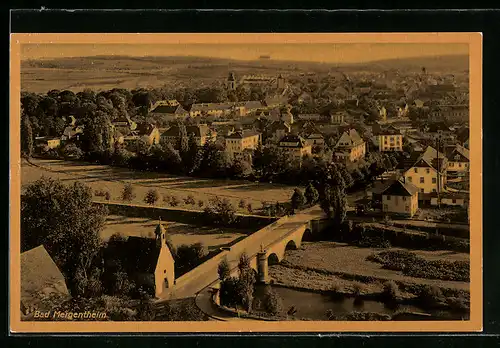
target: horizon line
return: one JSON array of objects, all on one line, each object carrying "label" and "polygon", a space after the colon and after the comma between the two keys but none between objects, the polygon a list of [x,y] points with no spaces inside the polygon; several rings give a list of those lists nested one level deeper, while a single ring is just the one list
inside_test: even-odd
[{"label": "horizon line", "polygon": [[339,61],[327,61],[305,60],[279,59],[273,59],[271,54],[271,58],[262,59],[259,57],[253,59],[233,58],[226,58],[214,56],[190,55],[143,55],[121,54],[114,54],[89,55],[64,56],[64,57],[53,56],[37,57],[36,58],[30,57],[21,57],[21,62],[25,61],[52,60],[78,58],[118,57],[145,58],[152,58],[156,57],[169,58],[202,58],[218,60],[237,61],[257,62],[261,61],[268,62],[287,62],[304,63],[327,64],[338,64],[342,65],[357,64],[362,64],[396,60],[407,60],[419,58],[428,58],[453,57],[463,56],[467,57],[470,55],[463,53],[445,53],[437,55],[425,55],[411,56],[398,58],[398,57],[360,61],[345,62]]}]

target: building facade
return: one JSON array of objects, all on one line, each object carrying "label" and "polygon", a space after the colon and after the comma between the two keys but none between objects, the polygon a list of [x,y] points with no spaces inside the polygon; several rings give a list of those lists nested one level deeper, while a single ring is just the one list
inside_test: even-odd
[{"label": "building facade", "polygon": [[308,145],[306,141],[301,137],[297,135],[288,134],[279,141],[278,145],[280,149],[281,149],[293,157],[300,160],[304,157],[302,156],[311,155],[312,153],[312,149],[311,145]]},{"label": "building facade", "polygon": [[349,129],[351,130],[344,131],[335,146],[335,158],[337,162],[354,162],[365,157],[366,151],[366,144],[364,140],[359,136],[358,132],[354,129]]},{"label": "building facade", "polygon": [[230,159],[232,160],[246,156],[245,154],[256,149],[261,142],[261,134],[254,130],[241,130],[233,133],[225,137],[225,151]]},{"label": "building facade", "polygon": [[403,135],[396,129],[392,127],[388,128],[380,131],[378,135],[378,143],[380,152],[395,152],[393,151],[402,152],[403,150]]},{"label": "building facade", "polygon": [[389,214],[402,215],[409,217],[413,217],[418,209],[418,190],[416,186],[410,183],[406,182],[404,178],[403,179],[397,180],[382,192],[382,211]]}]

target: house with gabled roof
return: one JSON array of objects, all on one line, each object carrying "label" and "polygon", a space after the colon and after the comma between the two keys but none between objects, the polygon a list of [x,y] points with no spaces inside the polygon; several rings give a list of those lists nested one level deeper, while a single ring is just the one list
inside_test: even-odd
[{"label": "house with gabled roof", "polygon": [[447,175],[450,177],[465,176],[469,171],[469,167],[470,163],[469,160],[470,156],[469,154],[469,150],[464,147],[460,145],[451,146],[445,147],[445,154],[448,161],[447,171]]},{"label": "house with gabled roof", "polygon": [[21,305],[21,313],[26,316],[32,315],[34,311],[47,311],[51,310],[56,306],[63,303],[71,298],[64,276],[43,245],[21,253]]},{"label": "house with gabled roof", "polygon": [[323,149],[325,145],[325,138],[322,132],[318,130],[318,128],[311,122],[306,122],[308,123],[304,124],[303,129],[301,133],[301,135],[305,140],[307,145],[310,145],[313,149],[316,148]]},{"label": "house with gabled roof", "polygon": [[286,121],[282,120],[278,120],[273,122],[267,127],[266,128],[266,132],[268,136],[269,141],[273,142],[271,143],[276,143],[287,134],[291,133],[291,127]]},{"label": "house with gabled roof", "polygon": [[334,148],[334,155],[337,162],[345,163],[354,162],[365,157],[366,151],[366,143],[361,137],[355,129],[348,129],[342,133]]},{"label": "house with gabled roof", "polygon": [[405,163],[406,167],[404,168],[399,167],[403,174],[407,182],[414,184],[419,190],[420,195],[420,199],[425,200],[428,198],[425,194],[436,192],[441,192],[444,188],[446,181],[447,160],[445,155],[430,146],[428,146],[425,151],[419,154],[414,163],[408,162]]},{"label": "house with gabled roof", "polygon": [[170,121],[178,119],[184,119],[189,116],[189,112],[184,109],[177,100],[162,100],[164,101],[159,101],[152,105],[149,111],[150,116],[154,116],[159,117],[166,121]]},{"label": "house with gabled roof", "polygon": [[233,160],[239,158],[249,159],[249,157],[254,150],[261,144],[261,133],[255,130],[251,129],[248,129],[237,131],[225,137],[225,151],[230,159]]},{"label": "house with gabled roof", "polygon": [[387,187],[386,187],[382,193],[382,211],[388,214],[401,215],[411,217],[418,211],[418,188],[411,183],[406,181],[406,180],[403,176],[402,178],[395,180]]},{"label": "house with gabled roof", "polygon": [[279,140],[278,147],[295,158],[302,160],[303,156],[312,154],[312,149],[311,145],[307,144],[306,140],[300,136],[295,134],[288,134]]},{"label": "house with gabled roof", "polygon": [[[185,125],[186,133],[188,137],[192,135],[196,141],[199,146],[203,146],[207,141],[211,140],[215,141],[217,136],[217,132],[209,127],[207,124],[198,124],[196,125]],[[177,146],[180,140],[181,134],[181,125],[173,125],[161,134],[161,139],[162,138],[171,143],[172,145]]]}]

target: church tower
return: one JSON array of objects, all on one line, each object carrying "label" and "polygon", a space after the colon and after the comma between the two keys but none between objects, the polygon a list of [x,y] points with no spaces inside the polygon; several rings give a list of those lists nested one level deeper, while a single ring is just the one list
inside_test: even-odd
[{"label": "church tower", "polygon": [[278,78],[277,79],[277,84],[276,88],[279,89],[284,89],[285,87],[285,80],[282,74],[279,74]]},{"label": "church tower", "polygon": [[162,247],[165,245],[167,245],[166,240],[166,230],[164,226],[162,224],[161,217],[158,222],[158,224],[155,230],[155,235],[158,247]]},{"label": "church tower", "polygon": [[175,285],[175,261],[171,249],[167,242],[166,230],[162,223],[161,219],[159,219],[158,224],[155,230],[157,253],[158,251],[157,258],[156,267],[154,272],[155,294],[158,297],[165,291]]},{"label": "church tower", "polygon": [[226,85],[228,90],[232,91],[236,89],[236,82],[235,77],[233,72],[231,72],[228,77],[227,80]]}]

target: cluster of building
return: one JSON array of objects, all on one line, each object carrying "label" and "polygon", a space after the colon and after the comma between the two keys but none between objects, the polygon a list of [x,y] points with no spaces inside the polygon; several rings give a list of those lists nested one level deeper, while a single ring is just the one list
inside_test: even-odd
[{"label": "cluster of building", "polygon": [[392,178],[384,183],[379,183],[378,187],[374,188],[372,197],[375,205],[379,204],[381,209],[384,213],[405,215],[410,217],[414,216],[418,209],[423,206],[436,206],[441,205],[467,207],[469,199],[469,191],[448,187],[449,183],[468,180],[470,165],[469,151],[459,143],[455,145],[447,145],[441,153],[429,145],[424,151],[414,151],[407,160],[400,162],[397,166]]}]

